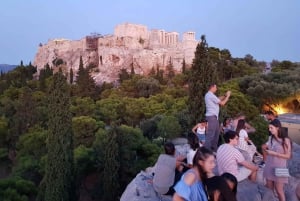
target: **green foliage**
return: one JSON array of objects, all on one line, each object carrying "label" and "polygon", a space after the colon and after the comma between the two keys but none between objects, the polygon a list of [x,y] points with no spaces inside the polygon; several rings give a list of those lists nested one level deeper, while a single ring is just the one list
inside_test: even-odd
[{"label": "green foliage", "polygon": [[[127,185],[141,170],[154,164],[161,150],[161,138],[171,138],[188,133],[191,129],[191,122],[204,116],[204,96],[207,90],[207,85],[213,82],[220,83],[218,94],[223,94],[228,90],[233,91],[229,101],[221,110],[220,121],[225,117],[232,117],[241,112],[247,116],[247,121],[256,128],[256,132],[250,136],[259,149],[261,144],[265,142],[268,135],[266,122],[258,115],[265,106],[271,109],[277,103],[294,112],[300,112],[299,90],[300,86],[299,63],[272,61],[272,73],[261,75],[262,70],[267,64],[262,61],[256,61],[249,53],[243,58],[232,58],[230,50],[208,47],[204,36],[195,53],[195,58],[191,67],[186,65],[185,60],[182,61],[182,74],[174,74],[171,57],[165,70],[158,65],[152,67],[149,77],[136,74],[133,62],[129,73],[124,69],[120,71],[120,83],[103,83],[99,88],[89,74],[92,66],[84,67],[81,57],[78,74],[72,76],[73,68],[68,72],[62,61],[56,59],[54,63],[64,69],[69,78],[58,79],[48,64],[36,74],[36,69],[30,63],[27,67],[22,63],[14,70],[0,75],[0,158],[5,177],[9,176],[18,178],[1,179],[0,184],[0,200],[34,200],[45,201],[45,193],[48,200],[57,199],[63,200],[68,195],[77,195],[71,190],[75,184],[77,193],[84,191],[94,200],[117,200]],[[98,181],[87,189],[85,185],[86,180],[98,177]],[[21,183],[17,186],[16,181],[24,179],[31,184]],[[73,172],[73,153],[75,158],[75,176]],[[77,146],[73,151],[73,138]],[[7,180],[14,181],[3,186]],[[74,196],[68,200],[77,200]],[[72,77],[77,82],[72,84]],[[38,80],[32,79],[38,75]],[[70,106],[70,96],[72,101]]]},{"label": "green foliage", "polygon": [[70,108],[71,112],[72,112],[73,116],[94,116],[95,111],[96,107],[94,100],[92,98],[88,97],[80,98],[82,97],[75,97]]},{"label": "green foliage", "polygon": [[225,83],[221,86],[219,88],[219,94],[223,94],[230,89],[231,93],[230,99],[226,105],[221,109],[220,118],[221,122],[226,117],[235,117],[238,113],[243,113],[247,118],[252,119],[259,114],[257,107],[255,107],[246,95],[240,92],[239,84],[239,80],[235,79]]},{"label": "green foliage", "polygon": [[249,136],[252,141],[253,141],[256,146],[259,152],[260,151],[261,153],[261,145],[267,142],[269,136],[268,127],[268,123],[262,116],[258,115],[250,121],[250,123],[256,130],[257,131]]},{"label": "green foliage", "polygon": [[96,108],[97,116],[99,116],[99,118],[108,124],[110,124],[110,122],[117,121],[119,121],[122,117],[124,113],[125,109],[125,106],[123,101],[121,97],[111,96],[113,97],[105,98],[107,99],[102,99],[96,102]]},{"label": "green foliage", "polygon": [[0,196],[1,200],[8,201],[28,201],[32,199],[37,193],[37,189],[33,182],[32,182],[18,178],[8,178],[6,179],[1,179],[0,182]]},{"label": "green foliage", "polygon": [[73,84],[74,79],[74,75],[73,70],[74,69],[70,68],[70,72],[69,79],[70,84]]},{"label": "green foliage", "polygon": [[190,125],[194,125],[199,119],[203,118],[205,110],[204,100],[204,96],[208,89],[208,86],[212,83],[217,83],[217,79],[216,68],[212,62],[209,56],[208,51],[208,45],[206,42],[205,36],[201,36],[201,42],[197,46],[194,59],[192,65],[188,79],[189,87],[189,92],[188,107],[190,115]]},{"label": "green foliage", "polygon": [[297,66],[297,64],[295,64],[290,61],[285,60],[281,62],[276,61],[272,61],[272,65],[271,63],[272,68],[272,72],[282,72],[288,70],[295,70]]},{"label": "green foliage", "polygon": [[143,120],[141,121],[140,126],[141,130],[143,131],[143,135],[149,139],[151,141],[159,136],[159,134],[157,130],[157,126],[158,122],[162,119],[162,117],[161,115],[157,115],[149,119]]},{"label": "green foliage", "polygon": [[12,175],[15,176],[20,177],[23,179],[25,179],[34,182],[35,184],[39,184],[42,179],[44,171],[44,167],[42,167],[42,164],[40,160],[36,160],[33,156],[27,155],[25,156],[19,156],[18,159],[18,164],[13,168],[13,172]]},{"label": "green foliage", "polygon": [[3,147],[7,145],[8,141],[8,120],[4,117],[0,117],[0,147]]},{"label": "green foliage", "polygon": [[54,74],[52,83],[49,90],[49,132],[47,140],[47,150],[48,148],[45,179],[46,177],[46,182],[45,201],[72,200],[74,193],[72,188],[73,182],[73,140],[72,127],[71,114],[69,110],[70,106],[70,90],[67,84],[66,79],[61,72]]},{"label": "green foliage", "polygon": [[81,145],[74,149],[75,171],[77,178],[79,184],[83,178],[90,173],[96,170],[95,160],[96,161],[94,150],[92,148],[88,148],[83,145]]},{"label": "green foliage", "polygon": [[35,127],[30,129],[27,133],[21,136],[17,144],[18,156],[32,156],[35,160],[39,160],[40,159],[45,155],[47,151],[46,146],[47,130],[45,130],[39,127]]},{"label": "green foliage", "polygon": [[[127,185],[136,175],[141,169],[144,169],[149,166],[149,164],[153,165],[155,161],[161,150],[156,145],[149,142],[143,135],[140,129],[134,128],[124,125],[118,127],[108,128],[109,130],[99,129],[96,134],[96,139],[93,145],[96,161],[95,159],[97,169],[103,176],[107,176],[107,172],[112,171],[107,167],[112,166],[116,168],[117,163],[119,163],[118,178],[112,178],[116,181],[108,181],[111,182],[117,182],[120,188],[119,193],[123,192]],[[116,149],[114,143],[117,143],[118,151],[114,151],[110,149]],[[104,192],[104,185],[97,191]],[[111,160],[108,165],[107,161]],[[101,184],[105,182],[101,180]],[[104,171],[105,167],[107,169]],[[102,161],[106,161],[105,163]],[[113,173],[114,175],[117,173]]]},{"label": "green foliage", "polygon": [[17,144],[17,163],[13,169],[13,175],[18,176],[31,181],[38,184],[41,180],[43,176],[44,172],[44,162],[42,159],[47,153],[46,147],[46,143],[47,131],[39,127],[35,127],[31,129],[27,133],[21,136]]},{"label": "green foliage", "polygon": [[175,75],[175,72],[174,67],[172,61],[170,56],[170,58],[168,64],[166,67],[166,75],[168,76],[166,76],[169,83],[170,83],[172,79]]},{"label": "green foliage", "polygon": [[90,97],[94,99],[97,99],[98,95],[98,89],[94,80],[90,75],[89,73],[89,69],[88,68],[84,68],[82,58],[80,55],[80,62],[79,67],[76,78],[76,83],[74,92],[75,94],[76,95],[80,97]]},{"label": "green foliage", "polygon": [[159,81],[153,78],[149,77],[150,78],[143,78],[139,80],[138,80],[136,84],[139,97],[143,97],[147,98],[151,96],[152,95],[154,95],[160,91],[160,86]]},{"label": "green foliage", "polygon": [[88,116],[81,116],[77,117],[74,117],[72,120],[72,125],[74,136],[74,144],[76,148],[79,144],[89,147],[91,146],[93,141],[94,141],[95,135],[96,130],[98,129],[97,125],[96,120]]},{"label": "green foliage", "polygon": [[119,82],[121,83],[126,80],[128,80],[132,77],[131,76],[127,71],[125,68],[123,68],[120,70],[119,77]]},{"label": "green foliage", "polygon": [[110,192],[108,193],[104,193],[104,199],[110,201],[114,201],[116,200],[119,193],[119,170],[120,166],[119,153],[119,148],[117,140],[117,133],[116,128],[112,128],[108,134],[108,138],[107,143],[104,150],[104,162],[105,160],[103,175],[103,180],[104,186],[103,188],[104,192]]},{"label": "green foliage", "polygon": [[180,123],[179,125],[177,118],[173,116],[164,116],[160,121],[157,126],[160,137],[162,137],[164,142],[167,140],[165,139],[172,139],[180,136],[182,131],[181,128]]},{"label": "green foliage", "polygon": [[254,76],[249,76],[242,79],[239,83],[241,91],[249,96],[255,105],[259,108],[263,108],[263,105],[267,105],[269,108],[275,110],[272,108],[272,104],[275,104],[280,102],[286,98],[295,94],[296,94],[300,87],[300,81],[299,74],[300,76],[300,71],[294,70],[296,71],[288,71],[276,73],[270,73],[266,75]]},{"label": "green foliage", "polygon": [[42,91],[46,91],[47,89],[47,82],[46,80],[51,77],[53,76],[53,69],[51,69],[48,63],[47,63],[44,68],[45,69],[41,69],[39,73],[39,89]]},{"label": "green foliage", "polygon": [[[159,154],[159,149],[154,144],[146,145],[150,143],[146,138],[144,138],[142,133],[140,129],[133,128],[125,125],[123,125],[117,128],[118,139],[119,153],[120,166],[119,173],[119,179],[118,179],[122,192],[130,180],[135,177],[136,174],[142,169],[144,169],[150,165],[148,164],[153,164],[153,158]],[[152,147],[153,150],[151,151],[144,149],[149,147],[148,146]]]}]

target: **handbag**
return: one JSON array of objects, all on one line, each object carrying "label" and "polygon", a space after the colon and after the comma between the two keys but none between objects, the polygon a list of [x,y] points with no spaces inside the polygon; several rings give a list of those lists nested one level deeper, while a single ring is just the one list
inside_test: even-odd
[{"label": "handbag", "polygon": [[275,176],[280,177],[290,177],[289,170],[288,168],[275,168]]}]

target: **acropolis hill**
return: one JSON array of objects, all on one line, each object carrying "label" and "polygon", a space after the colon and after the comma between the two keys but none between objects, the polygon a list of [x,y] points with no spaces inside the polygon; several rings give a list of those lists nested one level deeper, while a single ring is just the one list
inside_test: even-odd
[{"label": "acropolis hill", "polygon": [[75,76],[79,66],[80,55],[81,56],[85,67],[92,66],[92,75],[97,83],[117,81],[120,69],[126,69],[129,73],[132,65],[136,74],[148,75],[152,68],[158,68],[164,70],[166,66],[171,62],[176,72],[181,72],[183,60],[189,66],[194,58],[194,53],[198,42],[195,38],[195,32],[185,32],[182,36],[182,40],[179,39],[179,33],[175,32],[168,32],[164,30],[160,30],[154,29],[149,31],[147,27],[143,25],[126,23],[115,26],[114,35],[106,35],[94,34],[83,38],[79,40],[57,39],[49,40],[47,44],[40,44],[33,63],[40,71],[47,63],[55,69],[54,65],[55,61],[64,61],[62,67],[64,72],[68,73],[71,67]]}]

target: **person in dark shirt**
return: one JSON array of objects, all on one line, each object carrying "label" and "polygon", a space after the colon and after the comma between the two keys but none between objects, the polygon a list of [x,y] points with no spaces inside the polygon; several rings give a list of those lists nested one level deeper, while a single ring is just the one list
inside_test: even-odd
[{"label": "person in dark shirt", "polygon": [[205,183],[207,191],[209,201],[237,201],[236,195],[237,191],[237,187],[238,183],[236,177],[233,175],[229,173],[224,173],[220,176],[216,176],[206,179]]},{"label": "person in dark shirt", "polygon": [[272,123],[277,122],[275,124],[277,125],[279,121],[280,126],[281,124],[281,122],[280,121],[274,113],[274,112],[269,110],[269,112],[268,110],[265,114],[266,119],[270,122],[268,123],[274,122]]}]

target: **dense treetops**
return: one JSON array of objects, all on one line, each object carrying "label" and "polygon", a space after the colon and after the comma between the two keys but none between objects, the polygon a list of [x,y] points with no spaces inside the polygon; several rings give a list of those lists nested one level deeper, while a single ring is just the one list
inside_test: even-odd
[{"label": "dense treetops", "polygon": [[[264,109],[273,109],[274,105],[281,103],[292,111],[300,111],[299,96],[300,83],[299,76],[300,72],[299,64],[286,61],[275,61],[271,62],[272,72],[264,75],[265,62],[256,61],[251,55],[247,55],[243,58],[233,58],[228,50],[222,50],[208,46],[203,36],[201,42],[198,46],[192,66],[187,66],[183,60],[182,73],[174,74],[171,61],[165,71],[161,70],[159,66],[153,68],[150,74],[146,76],[136,75],[134,69],[129,72],[121,70],[118,82],[96,85],[89,74],[89,70],[81,63],[76,75],[70,72],[62,72],[68,82],[60,86],[54,86],[53,82],[56,78],[58,70],[63,63],[53,67],[46,63],[44,69],[37,74],[35,68],[31,65],[19,65],[12,71],[0,75],[0,167],[6,171],[0,182],[0,197],[4,197],[8,200],[28,200],[36,198],[43,200],[45,190],[49,191],[47,195],[51,199],[51,192],[56,190],[44,186],[49,186],[51,175],[49,160],[52,156],[51,163],[63,161],[74,157],[74,185],[77,197],[81,191],[89,196],[99,200],[116,200],[125,187],[140,170],[153,165],[161,151],[161,145],[165,140],[184,135],[191,130],[191,125],[204,116],[203,97],[209,83],[214,82],[219,84],[218,94],[222,95],[228,90],[232,90],[232,95],[227,105],[221,109],[221,122],[227,115],[231,117],[242,111],[258,131],[253,140],[258,147],[264,141],[267,134],[266,125],[259,115]],[[54,146],[58,140],[65,140],[64,136],[74,141],[74,148],[70,147],[71,153],[62,148],[65,159],[50,153],[60,150],[61,146]],[[72,164],[59,163],[62,167],[69,166],[66,170],[72,171]],[[59,182],[64,185],[69,185],[68,181],[63,176]],[[69,101],[63,102],[69,89]],[[63,175],[72,174],[67,171]],[[55,138],[59,132],[63,133]]]}]

